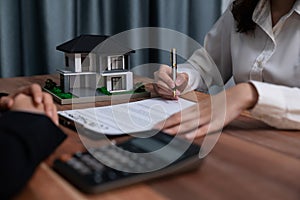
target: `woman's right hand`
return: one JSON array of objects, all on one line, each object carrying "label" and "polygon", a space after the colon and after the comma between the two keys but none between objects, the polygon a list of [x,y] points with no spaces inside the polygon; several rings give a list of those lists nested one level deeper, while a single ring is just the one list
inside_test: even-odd
[{"label": "woman's right hand", "polygon": [[[166,99],[178,99],[178,96],[182,94],[188,83],[188,74],[184,73],[177,73],[177,78],[175,82],[172,79],[172,68],[166,65],[161,65],[159,70],[154,73],[155,82],[154,87],[156,93],[162,97]],[[174,94],[173,89],[176,88],[176,94],[174,97]]]}]

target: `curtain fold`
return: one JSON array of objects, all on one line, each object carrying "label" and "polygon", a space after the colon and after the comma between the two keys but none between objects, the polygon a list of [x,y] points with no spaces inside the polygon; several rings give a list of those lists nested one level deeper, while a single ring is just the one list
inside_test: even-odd
[{"label": "curtain fold", "polygon": [[[57,68],[62,68],[64,64],[63,53],[56,51],[56,46],[81,34],[88,34],[113,35],[131,29],[142,27],[159,27],[171,29],[186,34],[202,44],[204,36],[216,20],[220,14],[221,2],[218,0],[107,0],[0,0],[0,77],[24,76],[51,73],[55,73]],[[147,50],[140,50],[135,54],[132,62],[134,66],[149,62],[165,62],[169,58],[164,53]],[[157,69],[155,68],[141,72],[150,74]]]}]

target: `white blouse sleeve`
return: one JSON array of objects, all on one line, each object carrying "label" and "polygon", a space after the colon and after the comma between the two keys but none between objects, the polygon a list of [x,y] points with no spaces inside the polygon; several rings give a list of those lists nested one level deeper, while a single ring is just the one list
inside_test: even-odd
[{"label": "white blouse sleeve", "polygon": [[235,22],[233,16],[231,12],[231,5],[228,8],[214,26],[208,33],[205,38],[204,45],[206,50],[211,57],[218,68],[221,75],[225,84],[232,76],[232,67],[231,44],[231,35],[236,32],[235,29]]},{"label": "white blouse sleeve", "polygon": [[266,83],[261,82],[251,81],[251,82],[257,90],[259,97],[258,101],[255,107],[250,111],[253,116],[258,119],[265,122],[271,126],[282,129],[300,129],[300,89]]},{"label": "white blouse sleeve", "polygon": [[197,89],[201,91],[207,91],[207,88],[214,86],[220,86],[227,82],[232,76],[231,52],[230,47],[231,36],[232,28],[234,28],[234,20],[229,7],[227,10],[220,18],[206,36],[204,42],[205,44],[203,49],[199,49],[189,58],[188,62],[184,64],[178,65],[178,72],[186,72],[189,76],[189,84],[188,90],[193,90]]},{"label": "white blouse sleeve", "polygon": [[210,56],[207,53],[204,48],[195,51],[191,57],[189,58],[188,63],[178,65],[178,72],[184,72],[188,74],[189,78],[188,87],[184,90],[187,91],[194,90],[196,89],[202,91],[207,91],[207,86],[218,85],[222,85],[223,83],[222,78],[217,76],[219,75],[218,70]]}]

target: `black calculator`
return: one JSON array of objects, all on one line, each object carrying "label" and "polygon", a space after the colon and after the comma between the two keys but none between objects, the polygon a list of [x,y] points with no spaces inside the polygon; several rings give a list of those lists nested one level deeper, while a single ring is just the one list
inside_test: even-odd
[{"label": "black calculator", "polygon": [[159,132],[153,136],[146,138],[130,138],[124,142],[113,145],[108,145],[97,148],[89,149],[89,152],[78,152],[73,155],[65,156],[55,160],[53,166],[54,170],[83,192],[90,193],[98,193],[136,183],[163,176],[195,169],[200,165],[201,159],[199,158],[200,146],[180,138],[171,136],[162,132]]}]

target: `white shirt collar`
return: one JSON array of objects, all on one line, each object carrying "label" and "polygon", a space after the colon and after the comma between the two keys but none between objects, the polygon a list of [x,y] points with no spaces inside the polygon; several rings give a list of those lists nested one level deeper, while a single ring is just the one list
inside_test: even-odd
[{"label": "white shirt collar", "polygon": [[[271,9],[270,0],[260,0],[257,5],[253,13],[252,20],[259,26],[272,38],[274,37],[273,32],[272,22],[271,13]],[[297,0],[294,5],[292,9],[289,13],[288,16],[289,16],[295,11],[299,16],[300,14],[300,0]]]},{"label": "white shirt collar", "polygon": [[300,15],[300,0],[297,0],[295,3],[294,8],[295,12],[299,15]]},{"label": "white shirt collar", "polygon": [[[270,12],[270,1],[268,0],[260,0],[257,5],[254,11],[253,16],[252,18],[254,22],[259,21],[260,21],[266,17],[266,13]],[[292,9],[294,11],[300,15],[300,0],[297,0],[294,5]]]},{"label": "white shirt collar", "polygon": [[260,0],[257,5],[253,13],[252,20],[259,26],[272,38],[273,38],[272,22],[271,15],[271,10],[270,1],[268,0]]}]

